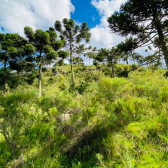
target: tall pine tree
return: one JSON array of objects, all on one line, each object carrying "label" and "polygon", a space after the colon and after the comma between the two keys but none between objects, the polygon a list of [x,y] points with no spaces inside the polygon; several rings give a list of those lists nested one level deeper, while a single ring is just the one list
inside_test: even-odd
[{"label": "tall pine tree", "polygon": [[[61,34],[60,37],[61,39],[66,41],[66,46],[68,49],[70,53],[70,58],[71,70],[72,86],[76,85],[75,84],[75,81],[73,67],[73,58],[75,54],[79,52],[79,49],[83,43],[88,43],[90,40],[91,34],[89,32],[90,28],[87,25],[87,23],[82,23],[81,27],[75,24],[74,20],[70,19],[69,20],[65,18],[64,18],[62,22],[63,22],[63,27],[61,23],[61,22],[57,20],[55,23],[55,30],[59,32]],[[82,50],[81,51],[82,53]]]},{"label": "tall pine tree", "polygon": [[57,58],[58,56],[57,50],[64,46],[64,41],[58,40],[57,39],[57,35],[53,30],[51,27],[48,31],[44,31],[40,29],[38,29],[34,32],[32,28],[28,27],[25,27],[24,30],[24,32],[29,41],[29,43],[33,45],[35,47],[35,51],[34,55],[36,55],[35,60],[39,69],[38,85],[39,87],[39,97],[41,97],[41,88],[42,70],[42,66],[47,60],[47,62]]}]

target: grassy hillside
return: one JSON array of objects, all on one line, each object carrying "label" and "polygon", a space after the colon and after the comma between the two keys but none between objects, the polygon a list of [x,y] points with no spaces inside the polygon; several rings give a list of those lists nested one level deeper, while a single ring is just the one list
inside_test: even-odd
[{"label": "grassy hillside", "polygon": [[130,72],[128,78],[116,77],[111,79],[108,75],[108,71],[88,70],[97,68],[93,67],[75,67],[76,85],[75,89],[70,89],[70,82],[69,65],[63,67],[59,67],[60,71],[67,72],[54,76],[52,70],[47,70],[43,75],[43,82],[42,96],[39,100],[38,95],[37,78],[32,85],[24,83],[13,90],[8,89],[7,93],[1,93],[0,100],[0,167],[5,168],[13,167],[26,168],[35,167],[46,168],[58,168],[62,167],[69,168],[90,168],[94,167],[99,168],[112,168],[131,168],[135,167],[140,168],[153,168],[168,167],[168,80],[163,77],[165,70],[159,69],[155,71],[151,69],[143,68]]}]

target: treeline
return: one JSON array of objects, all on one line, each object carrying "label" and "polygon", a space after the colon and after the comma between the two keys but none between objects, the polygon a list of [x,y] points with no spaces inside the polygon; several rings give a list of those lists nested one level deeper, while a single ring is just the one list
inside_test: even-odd
[{"label": "treeline", "polygon": [[[71,83],[72,89],[75,85],[75,79],[73,67],[73,64],[83,64],[83,56],[89,58],[89,65],[90,63],[90,59],[93,59],[93,64],[97,66],[103,63],[107,63],[111,70],[111,77],[115,77],[114,66],[122,60],[128,64],[129,60],[134,63],[133,68],[148,64],[152,64],[156,67],[160,66],[163,62],[162,61],[163,57],[168,68],[168,61],[167,36],[168,32],[167,11],[168,2],[164,0],[146,1],[137,2],[136,0],[131,0],[121,6],[120,10],[108,18],[109,28],[115,33],[119,34],[119,35],[128,37],[125,41],[109,49],[104,48],[98,49],[94,47],[86,45],[90,40],[91,34],[90,29],[85,22],[81,24],[81,26],[75,24],[74,20],[65,18],[62,22],[58,21],[55,22],[54,27],[49,27],[49,29],[45,31],[40,29],[34,30],[28,26],[24,28],[24,32],[26,39],[15,33],[0,34],[0,50],[1,72],[0,70],[1,79],[0,83],[2,87],[0,88],[5,90],[5,85],[9,80],[9,76],[11,76],[11,71],[15,70],[18,74],[27,77],[27,81],[31,84],[35,76],[34,72],[38,70],[38,74],[39,98],[41,95],[41,90],[42,68],[52,63],[58,62],[54,65],[64,65],[64,60],[69,58],[71,69],[71,76],[72,80]],[[135,49],[143,46],[148,46],[148,50],[153,50],[153,54],[145,57],[135,52]],[[150,45],[153,45],[157,50],[153,49]]]}]

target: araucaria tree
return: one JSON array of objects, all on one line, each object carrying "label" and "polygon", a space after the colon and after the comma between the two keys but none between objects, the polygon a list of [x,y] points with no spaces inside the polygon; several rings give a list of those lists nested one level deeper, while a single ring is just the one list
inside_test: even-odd
[{"label": "araucaria tree", "polygon": [[27,54],[27,49],[31,47],[29,46],[31,45],[27,44],[27,40],[23,38],[17,34],[16,33],[12,34],[9,33],[5,34],[0,33],[0,45],[1,43],[0,49],[1,47],[0,54],[0,58],[1,68],[3,67],[3,69],[1,69],[0,81],[0,84],[4,90],[5,90],[8,80],[12,75],[10,72],[10,70],[15,70],[18,72],[24,71],[22,70],[26,68],[29,69],[33,67],[30,65],[31,60],[30,60],[28,55]]},{"label": "araucaria tree", "polygon": [[90,28],[87,25],[87,23],[82,23],[81,28],[79,25],[75,25],[75,24],[74,20],[70,19],[69,20],[65,18],[63,20],[63,28],[61,22],[57,20],[55,23],[55,30],[59,32],[60,33],[60,37],[61,39],[66,41],[66,46],[68,49],[70,53],[70,58],[71,70],[72,86],[76,85],[75,84],[75,81],[73,67],[73,58],[75,54],[79,52],[79,47],[80,49],[82,44],[87,43],[90,41],[91,33],[89,33]]},{"label": "araucaria tree", "polygon": [[114,64],[116,64],[119,56],[117,48],[113,47],[112,48],[111,50],[103,48],[101,49],[100,50],[97,55],[96,60],[98,60],[100,62],[107,62],[109,66],[111,69],[111,77],[115,77],[114,68]]},{"label": "araucaria tree", "polygon": [[21,49],[22,49],[27,42],[26,40],[17,34],[16,33],[12,34],[8,33],[6,34],[0,33],[0,40],[2,51],[0,53],[0,62],[2,62],[4,66],[2,67],[7,68],[5,67],[9,66],[10,61],[13,61],[14,59],[13,57],[12,59],[12,54]]},{"label": "araucaria tree", "polygon": [[119,11],[114,13],[111,17],[108,18],[109,26],[113,32],[123,36],[131,35],[136,37],[134,40],[133,44],[132,49],[145,45],[148,45],[150,42],[153,43],[153,39],[157,36],[164,56],[164,57],[167,68],[168,68],[168,48],[167,48],[165,39],[168,34],[167,28],[168,26],[168,1],[166,0],[129,0],[124,4],[122,4]]},{"label": "araucaria tree", "polygon": [[31,27],[25,27],[24,30],[24,32],[29,41],[29,43],[33,45],[35,48],[36,49],[34,55],[36,56],[34,57],[38,67],[39,67],[39,78],[38,82],[39,88],[39,97],[41,97],[41,88],[42,70],[42,65],[46,62],[50,61],[57,58],[58,57],[58,53],[56,51],[60,48],[64,46],[64,41],[60,40],[58,42],[57,37],[57,35],[53,30],[51,27],[48,31],[44,31],[40,29],[38,29],[34,32]]}]

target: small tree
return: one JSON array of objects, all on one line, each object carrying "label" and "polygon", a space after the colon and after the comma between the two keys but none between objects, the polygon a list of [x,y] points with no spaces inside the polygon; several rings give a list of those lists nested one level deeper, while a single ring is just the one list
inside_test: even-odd
[{"label": "small tree", "polygon": [[99,62],[107,62],[108,64],[111,68],[111,77],[114,77],[115,76],[114,69],[114,64],[116,64],[118,59],[119,53],[118,55],[118,50],[114,47],[113,46],[111,50],[107,49],[103,49],[103,47],[99,52],[96,58]]},{"label": "small tree", "polygon": [[126,62],[127,65],[128,63],[129,58],[132,58],[133,54],[133,50],[132,49],[133,45],[137,45],[133,43],[134,40],[131,36],[130,38],[126,38],[125,42],[122,41],[122,42],[117,45],[117,48],[120,54],[120,58],[124,59],[122,60]]},{"label": "small tree", "polygon": [[[73,58],[75,54],[79,54],[79,49],[84,42],[88,43],[90,39],[91,35],[89,32],[90,29],[89,28],[85,22],[83,23],[82,23],[81,27],[77,25],[75,27],[75,23],[74,20],[70,19],[69,20],[65,18],[64,18],[62,22],[63,22],[63,28],[61,22],[57,20],[55,23],[55,30],[59,32],[60,33],[60,37],[61,39],[66,41],[66,46],[70,53],[70,58],[71,70],[72,86],[76,85],[75,84],[75,81],[73,67]],[[80,53],[83,52],[82,49]]]},{"label": "small tree", "polygon": [[13,156],[16,155],[17,150],[19,149],[21,144],[19,144],[20,140],[20,136],[21,138],[25,132],[24,132],[26,124],[30,121],[27,120],[28,116],[27,110],[25,106],[29,106],[28,105],[29,102],[30,104],[34,101],[33,99],[35,96],[35,94],[30,92],[26,92],[22,90],[18,91],[15,91],[11,94],[10,92],[5,94],[2,94],[0,98],[0,133],[4,135],[5,141],[6,141]]}]

